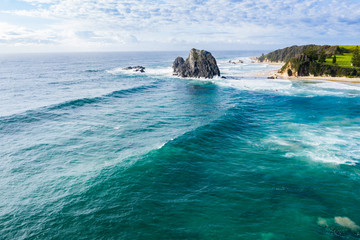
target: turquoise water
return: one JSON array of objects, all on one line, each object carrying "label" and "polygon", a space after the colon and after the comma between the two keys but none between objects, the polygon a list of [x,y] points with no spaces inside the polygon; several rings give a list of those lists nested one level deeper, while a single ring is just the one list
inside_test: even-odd
[{"label": "turquoise water", "polygon": [[[0,239],[360,239],[360,167],[360,85],[317,81],[268,80],[261,73],[275,67],[264,65],[252,64],[247,56],[260,55],[262,52],[214,52],[222,73],[227,79],[201,80],[172,77],[170,65],[178,55],[185,57],[187,53],[164,52],[160,53],[108,53],[3,55],[0,59]],[[146,66],[146,73],[127,72],[120,69],[132,65]],[[228,60],[244,59],[245,64],[231,65]],[[346,217],[346,223],[340,224],[335,217]]]}]

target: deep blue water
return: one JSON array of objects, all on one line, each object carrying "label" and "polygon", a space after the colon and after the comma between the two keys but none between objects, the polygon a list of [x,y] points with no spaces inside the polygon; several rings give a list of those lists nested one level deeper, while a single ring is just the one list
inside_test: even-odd
[{"label": "deep blue water", "polygon": [[[319,81],[267,80],[263,72],[277,67],[250,63],[249,56],[259,56],[262,52],[214,52],[224,79],[203,80],[183,79],[172,76],[171,63],[179,55],[186,57],[187,52],[149,52],[145,53],[84,53],[4,55],[0,57],[0,239],[360,239],[360,92],[360,85]],[[135,65],[146,66],[145,73],[124,72],[121,68]],[[234,65],[227,61],[243,59],[246,63]]]}]

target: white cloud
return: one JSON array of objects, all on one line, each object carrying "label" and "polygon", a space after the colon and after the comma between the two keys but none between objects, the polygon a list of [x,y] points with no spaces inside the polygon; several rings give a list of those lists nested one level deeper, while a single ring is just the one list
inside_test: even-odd
[{"label": "white cloud", "polygon": [[[164,0],[159,1],[151,0],[125,0],[121,1],[113,0],[22,0],[31,4],[36,8],[5,11],[16,19],[16,17],[24,17],[50,23],[41,28],[36,24],[29,27],[17,26],[11,31],[1,30],[1,39],[4,46],[4,38],[8,44],[27,38],[36,44],[44,44],[48,41],[55,44],[70,46],[77,50],[77,45],[87,46],[92,44],[99,48],[110,48],[110,44],[118,50],[128,50],[131,46],[141,50],[142,47],[151,43],[170,46],[184,42],[204,43],[237,43],[240,49],[242,43],[252,43],[260,45],[269,44],[297,44],[328,41],[328,43],[338,43],[355,39],[360,34],[360,24],[356,24],[360,19],[360,3],[355,0],[285,0],[281,1],[263,0],[180,0],[176,1]],[[42,41],[36,42],[36,37]]]},{"label": "white cloud", "polygon": [[23,0],[23,2],[34,3],[32,4],[45,3],[49,4],[53,3],[57,3],[59,1],[53,0]]},{"label": "white cloud", "polygon": [[2,43],[18,45],[21,44],[28,44],[32,43],[37,44],[45,44],[52,43],[56,42],[56,39],[58,39],[58,35],[54,31],[46,29],[42,30],[39,30],[35,31],[27,29],[21,26],[12,25],[7,23],[1,22],[0,23],[0,42]]}]

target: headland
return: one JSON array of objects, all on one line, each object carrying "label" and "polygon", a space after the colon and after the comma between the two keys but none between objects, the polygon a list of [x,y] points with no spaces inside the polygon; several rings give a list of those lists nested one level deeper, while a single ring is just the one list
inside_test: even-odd
[{"label": "headland", "polygon": [[259,57],[256,58],[256,62],[259,63],[275,65],[281,65],[282,67],[276,71],[272,71],[268,73],[268,78],[304,79],[320,80],[355,83],[360,83],[359,47],[355,46],[346,46],[314,45],[306,45],[302,46],[293,46],[271,52],[267,54],[263,54]]}]

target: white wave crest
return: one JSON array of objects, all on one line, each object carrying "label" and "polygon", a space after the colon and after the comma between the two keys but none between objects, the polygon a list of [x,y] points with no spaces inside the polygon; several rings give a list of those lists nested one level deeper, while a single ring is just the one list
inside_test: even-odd
[{"label": "white wave crest", "polygon": [[171,67],[168,67],[164,68],[146,68],[145,70],[145,74],[149,75],[158,76],[172,77],[173,75],[173,69]]},{"label": "white wave crest", "polygon": [[253,79],[244,78],[244,79],[225,80],[219,83],[219,84],[224,86],[231,87],[242,90],[270,90],[275,91],[284,90],[288,90],[290,89],[292,84],[291,81],[287,80],[271,79],[265,79],[261,78],[257,79],[253,78]]},{"label": "white wave crest", "polygon": [[328,128],[319,126],[310,126],[302,124],[291,124],[288,126],[282,126],[282,128],[286,130],[287,135],[271,136],[264,140],[264,143],[271,149],[279,150],[285,152],[284,156],[289,158],[298,157],[318,162],[322,162],[334,164],[339,164],[354,165],[359,163],[360,150],[360,146],[359,142],[360,138],[360,126],[356,129],[352,128],[347,129],[345,126],[332,127],[330,132]]},{"label": "white wave crest", "polygon": [[172,69],[171,67],[163,68],[145,68],[145,72],[139,72],[132,70],[126,70],[122,68],[124,67],[117,67],[117,68],[106,70],[107,73],[115,75],[119,75],[123,74],[128,75],[135,75],[140,74],[150,76],[156,76],[171,77],[172,75]]},{"label": "white wave crest", "polygon": [[356,84],[347,83],[335,82],[326,81],[316,84],[316,87],[327,89],[344,90],[353,90],[360,91],[360,85]]}]

